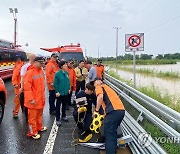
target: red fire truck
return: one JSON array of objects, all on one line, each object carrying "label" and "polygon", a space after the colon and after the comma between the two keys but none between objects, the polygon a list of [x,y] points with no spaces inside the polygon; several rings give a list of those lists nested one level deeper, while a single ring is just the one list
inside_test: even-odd
[{"label": "red fire truck", "polygon": [[0,125],[1,123],[3,118],[5,105],[6,99],[6,91],[4,83],[2,79],[0,77]]},{"label": "red fire truck", "polygon": [[21,60],[25,60],[27,59],[26,54],[24,51],[17,47],[14,47],[13,43],[2,39],[0,39],[0,76],[3,80],[4,79],[12,77],[13,68],[15,63],[16,57],[19,56],[23,59]]},{"label": "red fire truck", "polygon": [[72,59],[74,58],[78,60],[78,61],[84,59],[83,54],[82,47],[81,49],[79,42],[77,45],[73,45],[72,43],[69,45],[65,45],[60,47],[54,48],[40,48],[43,50],[50,52],[57,52],[59,59],[59,60],[63,59],[67,60]]}]

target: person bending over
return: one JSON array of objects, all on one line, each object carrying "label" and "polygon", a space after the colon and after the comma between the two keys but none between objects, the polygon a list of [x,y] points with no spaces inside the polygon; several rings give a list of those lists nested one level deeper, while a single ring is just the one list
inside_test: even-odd
[{"label": "person bending over", "polygon": [[[76,121],[77,125],[77,126],[79,129],[79,134],[80,134],[79,138],[79,142],[88,142],[92,137],[92,133],[89,127],[91,127],[90,126],[92,122],[92,106],[93,104],[96,105],[96,97],[94,93],[94,86],[89,83],[87,83],[85,89],[86,90],[79,91],[76,95],[76,104],[74,108],[73,116],[75,121]],[[86,110],[84,108],[85,106]]]},{"label": "person bending over", "polygon": [[119,97],[114,90],[104,83],[103,83],[101,78],[95,78],[94,82],[95,90],[97,98],[97,103],[96,107],[95,112],[99,112],[99,110],[102,104],[105,113],[104,124],[104,130],[105,142],[105,146],[106,154],[114,154],[116,153],[117,143],[117,129],[124,117],[125,113],[125,109],[123,104]]}]

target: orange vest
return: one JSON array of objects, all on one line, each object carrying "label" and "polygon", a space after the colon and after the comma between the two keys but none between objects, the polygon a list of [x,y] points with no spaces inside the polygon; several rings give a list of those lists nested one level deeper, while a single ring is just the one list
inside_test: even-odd
[{"label": "orange vest", "polygon": [[102,65],[98,66],[96,63],[94,66],[96,68],[97,76],[98,77],[102,79],[103,79],[104,71],[104,66]]},{"label": "orange vest", "polygon": [[59,71],[59,69],[58,65],[55,61],[51,60],[50,60],[46,66],[46,78],[48,86],[49,91],[50,90],[54,90],[54,86],[52,86],[49,84],[54,82],[54,77],[55,73]]},{"label": "orange vest", "polygon": [[70,89],[76,91],[76,74],[74,68],[68,68],[68,66],[66,71],[68,72],[70,81],[70,87],[72,88],[73,86],[73,89]]},{"label": "orange vest", "polygon": [[100,95],[98,94],[103,94],[103,101],[102,105],[104,110],[106,113],[106,114],[112,111],[117,110],[125,110],[124,106],[118,95],[117,95],[115,91],[105,84],[100,84],[102,85],[97,85],[95,90],[96,92],[96,96]]},{"label": "orange vest", "polygon": [[[33,68],[26,72],[26,74],[24,80],[24,89],[25,107],[33,109],[42,109],[44,107],[45,103],[45,88],[44,81],[45,77],[43,70],[34,66]],[[34,105],[30,104],[31,99],[32,100],[35,100],[35,104]]]}]

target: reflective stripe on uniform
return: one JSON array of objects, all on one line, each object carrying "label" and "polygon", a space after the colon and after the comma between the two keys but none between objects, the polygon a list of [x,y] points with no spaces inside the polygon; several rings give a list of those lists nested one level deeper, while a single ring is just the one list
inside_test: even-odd
[{"label": "reflective stripe on uniform", "polygon": [[39,75],[32,76],[32,79],[42,78],[41,77],[45,75],[43,73]]}]

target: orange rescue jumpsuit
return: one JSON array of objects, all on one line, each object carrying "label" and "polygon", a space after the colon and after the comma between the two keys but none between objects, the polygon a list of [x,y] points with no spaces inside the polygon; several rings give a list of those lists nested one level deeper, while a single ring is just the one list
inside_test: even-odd
[{"label": "orange rescue jumpsuit", "polygon": [[76,91],[76,74],[74,68],[67,68],[66,72],[67,71],[68,72],[70,81],[70,87],[71,89],[69,90],[74,91]]},{"label": "orange rescue jumpsuit", "polygon": [[76,73],[74,68],[69,68],[67,67],[66,71],[68,72],[70,81],[70,93],[68,95],[68,105],[71,105],[71,103],[72,91],[76,91]]},{"label": "orange rescue jumpsuit", "polygon": [[14,88],[15,96],[14,100],[14,104],[13,115],[18,115],[18,114],[20,107],[20,100],[19,95],[20,83],[21,79],[20,72],[22,65],[23,67],[23,62],[21,61],[17,62],[16,62],[13,70],[12,81],[13,86],[17,85],[15,86],[18,86]]},{"label": "orange rescue jumpsuit", "polygon": [[97,76],[98,77],[102,79],[104,79],[104,66],[103,65],[99,65],[95,64],[94,67],[96,68]]},{"label": "orange rescue jumpsuit", "polygon": [[57,62],[53,60],[49,60],[48,64],[46,66],[46,76],[47,82],[49,93],[49,110],[50,114],[54,112],[55,112],[56,109],[55,104],[55,98],[56,100],[55,94],[54,85],[53,87],[54,77],[55,73],[59,71],[59,67],[57,63],[55,63]]},{"label": "orange rescue jumpsuit", "polygon": [[48,86],[48,90],[54,90],[54,86],[49,85],[54,82],[54,77],[55,73],[59,71],[59,69],[58,65],[55,61],[51,60],[50,60],[46,66],[46,77]]},{"label": "orange rescue jumpsuit", "polygon": [[[27,72],[25,76],[24,83],[24,90],[25,104],[24,104],[28,109],[28,136],[32,136],[39,133],[37,132],[40,131],[43,127],[42,122],[42,118],[43,110],[45,103],[45,92],[44,77],[44,73],[42,69],[35,66],[33,68],[28,71]],[[33,100],[36,102],[33,104],[29,103]]]}]

